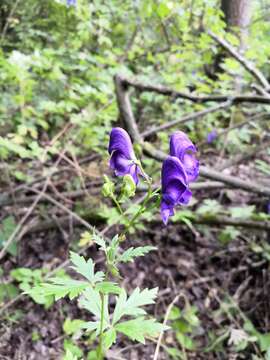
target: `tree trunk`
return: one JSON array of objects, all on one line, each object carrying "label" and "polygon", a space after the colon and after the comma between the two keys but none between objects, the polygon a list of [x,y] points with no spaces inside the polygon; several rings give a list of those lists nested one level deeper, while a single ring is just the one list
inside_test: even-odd
[{"label": "tree trunk", "polygon": [[240,41],[240,51],[244,53],[246,46],[248,34],[248,30],[251,18],[252,12],[251,4],[251,0],[222,0],[221,4],[221,8],[224,13],[227,25],[230,30],[236,29],[239,35]]}]

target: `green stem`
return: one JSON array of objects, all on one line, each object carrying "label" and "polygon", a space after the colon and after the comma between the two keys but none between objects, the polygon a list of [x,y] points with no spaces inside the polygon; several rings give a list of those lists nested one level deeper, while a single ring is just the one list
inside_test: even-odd
[{"label": "green stem", "polygon": [[120,204],[116,198],[117,197],[113,196],[111,197],[115,204],[118,210],[121,215],[125,216],[124,213],[124,212]]},{"label": "green stem", "polygon": [[99,342],[98,350],[97,352],[98,360],[103,360],[104,356],[103,345],[103,335],[104,317],[104,302],[105,304],[104,294],[101,293],[100,295],[101,297],[101,316],[100,325]]},{"label": "green stem", "polygon": [[129,223],[126,227],[122,235],[125,235],[128,231],[134,224],[137,219],[141,214],[143,211],[145,207],[145,206],[151,197],[152,195],[152,183],[150,178],[146,178],[146,180],[148,184],[148,191],[146,196],[142,204],[139,209],[131,219]]}]

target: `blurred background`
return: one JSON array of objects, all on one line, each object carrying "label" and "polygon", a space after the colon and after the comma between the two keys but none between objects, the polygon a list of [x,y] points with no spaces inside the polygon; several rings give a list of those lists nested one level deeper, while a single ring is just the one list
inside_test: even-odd
[{"label": "blurred background", "polygon": [[[115,89],[115,76],[122,76],[124,92],[128,92],[133,114],[144,141],[168,154],[168,136],[175,130],[185,131],[196,145],[202,170],[200,178],[192,185],[193,197],[188,207],[180,207],[166,228],[162,223],[158,208],[154,204],[130,230],[129,244],[158,246],[158,251],[123,268],[124,284],[129,290],[137,286],[159,287],[159,298],[152,311],[162,321],[167,308],[176,295],[181,294],[171,313],[169,321],[171,329],[164,337],[159,359],[270,359],[269,263],[270,259],[270,135],[269,128],[270,84],[270,2],[266,0],[132,0],[43,0],[0,0],[0,13],[0,273],[1,359],[91,359],[91,339],[76,331],[76,319],[85,316],[75,303],[64,299],[57,303],[47,298],[33,298],[23,295],[24,291],[41,282],[54,271],[65,275],[69,265],[67,259],[70,250],[83,252],[99,261],[99,253],[91,245],[91,238],[85,231],[94,226],[112,237],[122,226],[115,223],[119,213],[110,201],[101,195],[104,174],[109,174],[107,146],[111,127],[127,125],[119,112]],[[116,344],[110,359],[151,359],[156,344],[136,345],[124,340]],[[161,163],[137,146],[138,153],[147,172],[159,187]],[[135,213],[145,188],[141,186],[135,198],[127,206],[129,213]]]}]

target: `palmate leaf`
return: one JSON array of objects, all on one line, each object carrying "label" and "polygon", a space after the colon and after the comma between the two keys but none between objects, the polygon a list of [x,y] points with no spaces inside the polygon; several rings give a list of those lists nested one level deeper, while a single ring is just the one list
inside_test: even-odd
[{"label": "palmate leaf", "polygon": [[[82,296],[80,300],[79,301],[79,305],[93,314],[100,320],[101,310],[102,305],[101,304],[101,296],[99,292],[95,289],[91,288],[88,284],[88,288],[84,291]],[[108,302],[108,297],[106,294],[104,297],[104,312],[105,328],[109,325],[109,321]]]},{"label": "palmate leaf", "polygon": [[124,262],[124,263],[132,261],[137,257],[143,256],[147,253],[153,250],[155,250],[158,248],[151,246],[145,246],[141,247],[137,247],[137,248],[132,247],[127,250],[117,258],[119,262]]},{"label": "palmate leaf", "polygon": [[123,288],[117,300],[113,316],[113,324],[117,323],[121,318],[121,317],[125,315],[134,316],[144,315],[146,313],[144,309],[141,308],[141,306],[153,304],[156,296],[157,296],[158,288],[148,289],[147,288],[141,291],[137,287],[133,292],[127,300],[127,295],[125,290]]},{"label": "palmate leaf", "polygon": [[103,280],[105,275],[104,274],[104,273],[100,271],[101,272],[94,273],[94,269],[95,265],[90,257],[87,262],[84,257],[77,254],[73,252],[70,252],[70,259],[74,266],[72,268],[77,272],[83,276],[93,284],[95,284],[95,283]]},{"label": "palmate leaf", "polygon": [[85,289],[89,284],[88,282],[75,280],[68,278],[61,278],[56,277],[51,279],[49,283],[44,283],[31,289],[27,292],[30,296],[34,297],[43,296],[47,297],[48,296],[54,296],[55,300],[58,300],[68,295],[71,300],[80,295]]},{"label": "palmate leaf", "polygon": [[128,337],[132,340],[134,340],[142,343],[145,344],[145,337],[154,337],[158,336],[160,332],[168,329],[168,327],[163,325],[159,323],[154,319],[146,319],[142,317],[135,319],[131,320],[122,322],[115,325],[115,329]]}]

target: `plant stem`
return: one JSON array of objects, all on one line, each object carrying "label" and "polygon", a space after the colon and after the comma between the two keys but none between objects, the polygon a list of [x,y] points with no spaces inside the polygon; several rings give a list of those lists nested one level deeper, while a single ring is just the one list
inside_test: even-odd
[{"label": "plant stem", "polygon": [[152,183],[150,178],[147,178],[148,190],[147,194],[142,204],[139,209],[131,219],[129,223],[126,227],[122,235],[125,235],[128,231],[133,225],[138,217],[140,216],[143,211],[145,207],[145,206],[151,197],[152,195]]},{"label": "plant stem", "polygon": [[105,303],[104,294],[102,293],[100,294],[101,298],[101,312],[100,329],[99,340],[99,344],[97,352],[98,360],[103,360],[104,356],[103,345],[103,333],[104,315],[104,301]]},{"label": "plant stem", "polygon": [[117,197],[113,196],[111,197],[117,208],[120,214],[124,216],[124,212],[120,204],[116,198]]}]

